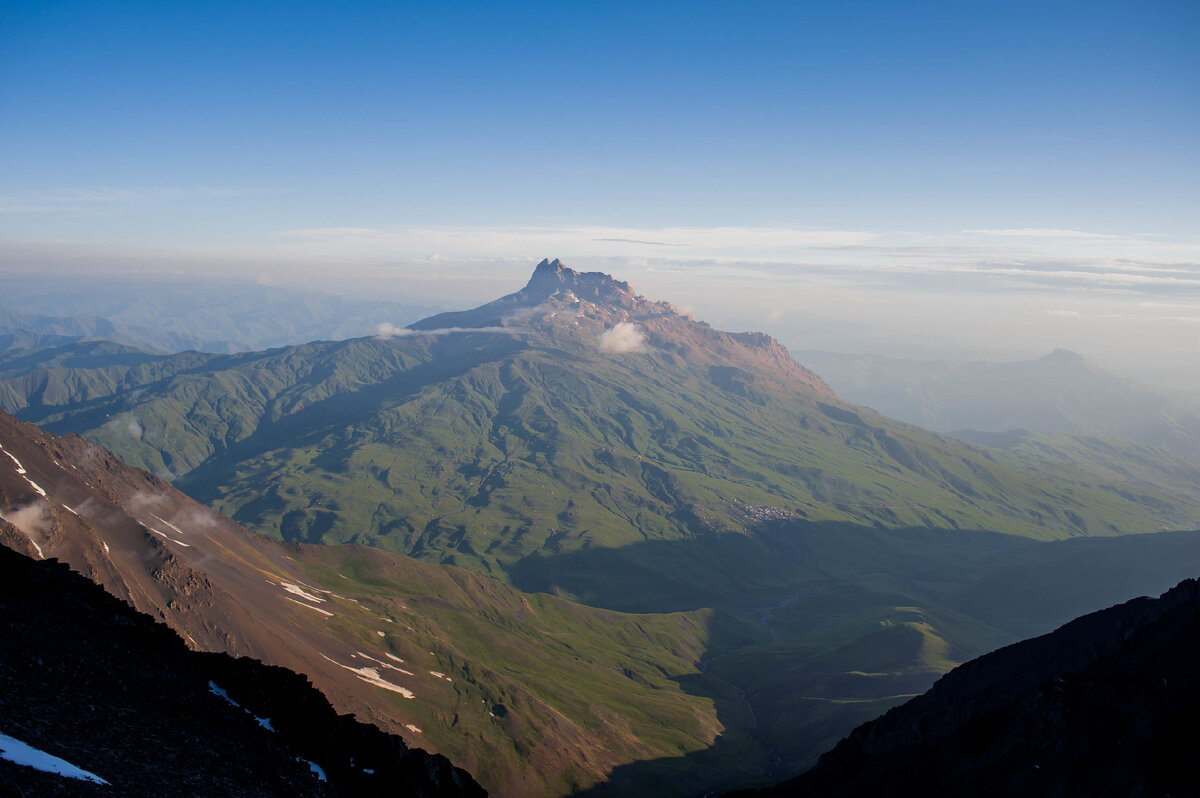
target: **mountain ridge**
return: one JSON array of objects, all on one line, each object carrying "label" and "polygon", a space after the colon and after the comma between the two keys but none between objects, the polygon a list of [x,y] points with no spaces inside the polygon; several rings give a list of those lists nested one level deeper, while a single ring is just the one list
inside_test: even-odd
[{"label": "mountain ridge", "polygon": [[1048,634],[1010,645],[958,666],[920,696],[857,728],[804,775],[762,791],[731,794],[738,796],[915,796],[936,794],[1045,795],[1196,795],[1196,768],[1187,744],[1199,706],[1196,667],[1200,660],[1200,581],[1187,579],[1156,598],[1142,597],[1077,618]]},{"label": "mountain ridge", "polygon": [[[583,276],[554,261],[543,261],[522,291],[459,317],[433,316],[424,330],[220,357],[193,353],[104,366],[74,360],[69,349],[46,367],[0,376],[0,405],[57,433],[81,432],[132,464],[161,475],[255,531],[294,542],[360,542],[509,579],[519,573],[544,586],[539,567],[562,552],[727,534],[750,534],[763,517],[901,527],[983,529],[1046,538],[1192,528],[1200,518],[1200,502],[1170,485],[1126,485],[1119,476],[1019,459],[892,421],[842,400],[768,335],[717,331],[598,272]],[[558,582],[549,588],[578,596],[581,585]],[[633,600],[626,594],[593,600]]]},{"label": "mountain ridge", "polygon": [[0,545],[0,714],[4,719],[4,734],[84,765],[107,783],[93,787],[0,760],[0,777],[5,795],[126,795],[135,796],[252,795],[382,796],[400,793],[416,796],[481,796],[485,794],[465,771],[453,767],[446,759],[406,745],[400,738],[337,713],[304,676],[250,659],[189,650],[179,635],[53,559],[36,562]]}]

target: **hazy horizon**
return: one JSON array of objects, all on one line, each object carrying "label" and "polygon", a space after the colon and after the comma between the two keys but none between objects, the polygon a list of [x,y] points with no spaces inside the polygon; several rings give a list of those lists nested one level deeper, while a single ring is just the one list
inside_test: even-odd
[{"label": "hazy horizon", "polygon": [[1200,235],[1195,129],[1200,129],[1200,7],[1179,1],[1122,6],[1058,2],[1029,6],[864,3],[830,8],[790,4],[438,4],[133,6],[103,2],[85,6],[9,5],[0,38],[0,277],[143,279],[173,275],[246,281],[431,306],[466,308],[520,288],[537,260],[557,257],[575,269],[604,271],[721,328],[767,331],[789,347],[919,358],[1023,359],[1067,347],[1126,377],[1194,387],[1200,354]]}]

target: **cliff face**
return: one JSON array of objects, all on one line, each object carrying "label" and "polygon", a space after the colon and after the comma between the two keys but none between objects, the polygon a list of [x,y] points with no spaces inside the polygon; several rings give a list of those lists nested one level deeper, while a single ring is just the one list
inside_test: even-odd
[{"label": "cliff face", "polygon": [[408,748],[400,738],[337,713],[306,678],[288,670],[222,654],[191,652],[171,629],[134,610],[56,560],[37,562],[0,546],[0,732],[86,770],[109,784],[72,779],[0,760],[0,783],[15,791],[4,795],[242,796],[281,795],[344,796],[484,796],[467,772],[455,768],[443,757]]},{"label": "cliff face", "polygon": [[807,773],[759,795],[852,796],[983,795],[1093,796],[1200,795],[1200,766],[1192,751],[1200,702],[1200,582],[1187,580],[1157,599],[1142,598],[1079,618],[1050,634],[1009,646],[960,666],[937,682],[927,693],[856,729]]}]

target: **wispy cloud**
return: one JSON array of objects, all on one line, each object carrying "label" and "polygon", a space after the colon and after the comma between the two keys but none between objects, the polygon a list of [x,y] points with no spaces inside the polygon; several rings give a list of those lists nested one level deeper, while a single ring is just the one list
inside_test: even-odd
[{"label": "wispy cloud", "polygon": [[688,257],[736,257],[751,258],[778,257],[786,253],[811,247],[863,244],[876,238],[877,234],[869,231],[812,229],[796,227],[691,227],[631,228],[581,226],[577,227],[471,227],[382,229],[353,227],[316,228],[285,231],[282,238],[306,241],[309,246],[335,247],[344,252],[391,254],[404,257],[542,257],[549,253],[562,257],[584,256],[617,257],[656,256],[662,247],[689,249]]},{"label": "wispy cloud", "polygon": [[526,331],[519,328],[491,326],[487,327],[453,327],[419,330],[415,330],[385,322],[376,326],[375,337],[381,340],[385,340],[398,337],[429,337],[450,334],[477,333],[496,333],[516,335]]},{"label": "wispy cloud", "polygon": [[974,229],[962,231],[967,234],[997,237],[1057,239],[1125,240],[1131,237],[1127,236],[1054,228],[1005,228],[1003,229]]},{"label": "wispy cloud", "polygon": [[239,189],[212,187],[149,186],[121,187],[68,187],[53,191],[0,196],[0,213],[10,214],[33,213],[79,213],[96,212],[120,206],[153,202],[173,202],[218,199],[244,195],[246,191]]},{"label": "wispy cloud", "polygon": [[640,244],[653,246],[676,247],[684,247],[689,246],[685,244],[666,242],[651,241],[623,238],[596,238],[592,240],[599,242],[612,242],[619,243]]}]

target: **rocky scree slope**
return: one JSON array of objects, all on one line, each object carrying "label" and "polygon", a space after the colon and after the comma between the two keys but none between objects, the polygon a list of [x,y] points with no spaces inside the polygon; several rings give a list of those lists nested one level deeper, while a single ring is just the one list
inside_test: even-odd
[{"label": "rocky scree slope", "polygon": [[711,611],[660,616],[626,615],[585,607],[544,595],[524,595],[490,578],[358,546],[286,546],[259,537],[77,436],[57,437],[0,413],[0,519],[0,543],[35,558],[57,557],[115,595],[170,625],[192,648],[250,656],[308,675],[340,712],[350,712],[464,765],[496,795],[563,795],[603,779],[612,768],[642,757],[675,755],[708,747],[721,731],[711,697],[685,689],[676,679],[694,678],[709,632]]},{"label": "rocky scree slope", "polygon": [[106,784],[62,776],[0,759],[0,794],[8,796],[265,796],[486,796],[470,775],[440,756],[409,748],[400,738],[337,713],[307,679],[285,669],[223,654],[192,652],[175,633],[54,560],[37,561],[0,546],[0,732],[90,772]]}]

